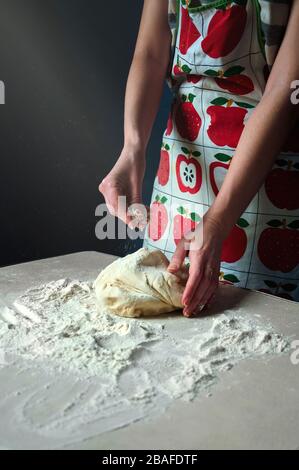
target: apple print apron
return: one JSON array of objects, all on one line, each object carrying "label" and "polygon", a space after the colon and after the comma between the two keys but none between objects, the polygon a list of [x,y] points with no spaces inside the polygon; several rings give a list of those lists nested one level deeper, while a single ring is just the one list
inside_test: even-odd
[{"label": "apple print apron", "polygon": [[[145,232],[144,246],[161,249],[170,260],[181,237],[196,226],[215,199],[227,172],[245,124],[262,96],[271,64],[268,55],[273,55],[273,48],[265,36],[270,29],[266,24],[267,18],[282,17],[275,8],[285,5],[286,1],[231,0],[202,1],[198,0],[169,0],[170,7],[176,7],[169,16],[173,39],[171,60],[166,80],[174,94],[166,128],[163,134],[159,167],[154,184],[151,203],[151,222]],[[277,295],[284,298],[299,301],[299,150],[286,145],[284,151],[278,155],[274,165],[262,186],[233,228],[222,246],[220,281]],[[272,41],[275,34],[270,34]]]}]

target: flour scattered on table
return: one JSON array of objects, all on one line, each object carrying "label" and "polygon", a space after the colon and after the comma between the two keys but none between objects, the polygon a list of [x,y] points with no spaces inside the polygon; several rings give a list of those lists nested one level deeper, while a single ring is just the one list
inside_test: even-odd
[{"label": "flour scattered on table", "polygon": [[[111,430],[165,409],[175,399],[191,400],[204,391],[208,394],[220,375],[245,358],[270,357],[288,350],[289,341],[258,318],[248,318],[243,310],[226,311],[218,316],[187,319],[172,314],[167,317],[143,320],[127,319],[111,315],[107,312],[97,312],[93,283],[62,279],[28,290],[9,307],[0,310],[0,348],[1,353],[0,372],[9,364],[17,369],[19,374],[24,374],[24,389],[19,391],[18,406],[14,424],[26,428],[26,433],[37,428],[39,434],[58,442],[60,438],[72,441],[83,434],[87,436]],[[34,395],[26,381],[29,373],[36,377]],[[57,387],[57,380],[61,380],[60,397],[51,397],[51,390]],[[5,399],[0,405],[0,413],[5,412]],[[38,380],[39,374],[48,376],[47,380]],[[183,322],[184,328],[177,328],[177,321]],[[68,387],[60,377],[68,378]],[[45,408],[54,410],[45,416]],[[21,357],[23,366],[15,360]]]},{"label": "flour scattered on table", "polygon": [[9,321],[9,316],[5,316],[7,330],[1,341],[1,347],[7,352],[19,354],[24,358],[40,362],[50,369],[69,371],[73,370],[83,377],[96,376],[106,374],[111,378],[116,378],[121,370],[130,364],[130,355],[139,347],[148,342],[161,337],[162,326],[152,326],[148,323],[142,323],[120,321],[109,315],[105,314],[99,315],[97,311],[91,283],[74,281],[63,279],[30,290],[14,302],[13,306],[16,312],[17,324]]}]

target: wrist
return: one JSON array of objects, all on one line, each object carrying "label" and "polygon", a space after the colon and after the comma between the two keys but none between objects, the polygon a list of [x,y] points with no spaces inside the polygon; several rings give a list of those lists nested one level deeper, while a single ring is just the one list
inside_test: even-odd
[{"label": "wrist", "polygon": [[223,242],[229,234],[230,230],[231,229],[227,223],[225,223],[222,217],[215,214],[210,213],[210,210],[204,215],[203,220],[203,226],[204,232],[208,231],[209,235],[209,238],[213,238],[219,240],[217,241]]},{"label": "wrist", "polygon": [[134,154],[141,154],[145,155],[146,149],[146,145],[140,137],[126,137],[124,141],[124,145],[123,147],[126,152]]},{"label": "wrist", "polygon": [[129,144],[125,144],[122,150],[120,157],[121,159],[125,159],[127,162],[129,161],[133,164],[140,162],[145,163],[145,157],[146,153],[144,149],[138,146]]}]

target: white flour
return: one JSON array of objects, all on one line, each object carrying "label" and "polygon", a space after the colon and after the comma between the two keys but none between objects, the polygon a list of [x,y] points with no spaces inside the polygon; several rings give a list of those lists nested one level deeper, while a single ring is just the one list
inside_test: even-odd
[{"label": "white flour", "polygon": [[[243,311],[227,310],[219,316],[185,319],[178,315],[170,315],[164,318],[140,320],[115,317],[105,312],[97,313],[92,283],[63,279],[31,289],[15,301],[12,307],[0,310],[0,368],[0,374],[10,364],[26,383],[21,391],[7,385],[7,393],[0,404],[0,413],[5,413],[8,401],[18,394],[18,399],[13,424],[29,434],[35,432],[56,444],[75,441],[79,435],[84,437],[114,429],[154,413],[160,413],[175,399],[192,400],[202,391],[209,392],[221,373],[229,370],[242,359],[279,354],[288,349],[288,341],[257,318],[247,318]],[[183,322],[184,327],[177,329],[177,321]],[[47,380],[41,378],[43,373],[47,375]],[[51,390],[55,390],[55,397],[51,396]],[[19,361],[21,356],[23,366]]]}]

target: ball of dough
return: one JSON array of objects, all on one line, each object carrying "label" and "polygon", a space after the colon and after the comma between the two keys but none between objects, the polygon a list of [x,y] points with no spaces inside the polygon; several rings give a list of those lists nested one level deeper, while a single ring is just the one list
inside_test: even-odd
[{"label": "ball of dough", "polygon": [[108,310],[120,316],[129,317],[151,316],[170,312],[183,308],[181,300],[188,275],[188,270],[185,266],[175,275],[167,271],[169,262],[166,256],[159,250],[150,250],[146,248],[141,248],[136,252],[113,262],[100,273],[96,280],[94,285],[98,308]]}]

